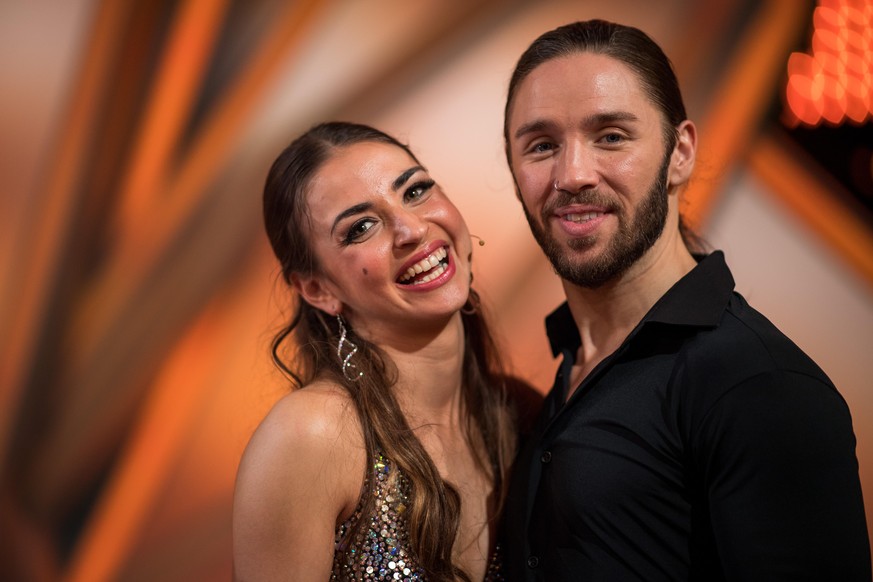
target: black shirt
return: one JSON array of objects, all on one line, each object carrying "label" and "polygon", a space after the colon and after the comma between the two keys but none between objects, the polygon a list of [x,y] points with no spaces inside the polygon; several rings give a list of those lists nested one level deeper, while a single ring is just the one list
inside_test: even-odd
[{"label": "black shirt", "polygon": [[569,373],[582,340],[566,303],[547,318],[547,329],[554,353],[564,358],[536,428],[519,455],[511,484],[504,526],[508,579],[557,581],[798,580],[871,580],[870,553],[850,415],[846,404],[826,375],[803,352],[733,290],[734,281],[719,251],[706,257],[659,300],[618,349],[592,370],[565,404]]}]

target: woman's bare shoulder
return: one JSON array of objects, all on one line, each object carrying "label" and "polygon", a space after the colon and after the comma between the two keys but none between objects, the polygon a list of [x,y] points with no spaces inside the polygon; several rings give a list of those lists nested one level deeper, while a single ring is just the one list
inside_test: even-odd
[{"label": "woman's bare shoulder", "polygon": [[253,434],[240,462],[235,491],[233,526],[235,567],[238,579],[264,579],[268,574],[282,571],[295,580],[310,575],[325,580],[330,573],[336,524],[352,513],[358,502],[365,472],[366,456],[360,424],[351,399],[340,387],[327,383],[316,383],[284,396],[276,403]]},{"label": "woman's bare shoulder", "polygon": [[321,381],[313,383],[284,396],[275,403],[256,429],[246,450],[246,455],[264,454],[281,458],[305,459],[311,457],[315,460],[324,460],[326,455],[344,457],[351,455],[354,449],[363,449],[363,438],[354,403],[348,393],[341,387],[330,382]]},{"label": "woman's bare shoulder", "polygon": [[358,418],[351,397],[342,387],[327,381],[318,381],[287,394],[275,403],[255,432],[256,437],[273,441],[300,440],[307,444],[318,446],[320,441],[353,440],[361,434]]},{"label": "woman's bare shoulder", "polygon": [[343,388],[328,382],[316,382],[286,395],[277,401],[252,435],[241,462],[238,480],[248,480],[258,489],[270,487],[269,483],[282,483],[278,493],[293,495],[295,490],[308,489],[312,480],[332,485],[331,505],[338,505],[340,510],[355,502],[359,492],[366,462],[362,432],[352,399]]}]

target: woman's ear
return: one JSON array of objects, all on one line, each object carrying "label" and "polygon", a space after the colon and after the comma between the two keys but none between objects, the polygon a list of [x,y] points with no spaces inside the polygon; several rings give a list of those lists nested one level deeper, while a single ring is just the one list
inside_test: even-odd
[{"label": "woman's ear", "polygon": [[690,179],[695,163],[696,157],[697,139],[696,128],[691,120],[685,120],[677,127],[677,140],[671,155],[668,183],[671,186],[679,186],[686,183]]},{"label": "woman's ear", "polygon": [[291,275],[291,284],[298,294],[308,303],[314,307],[332,315],[340,313],[342,304],[330,288],[326,281],[322,276],[314,275],[303,276],[295,273]]}]

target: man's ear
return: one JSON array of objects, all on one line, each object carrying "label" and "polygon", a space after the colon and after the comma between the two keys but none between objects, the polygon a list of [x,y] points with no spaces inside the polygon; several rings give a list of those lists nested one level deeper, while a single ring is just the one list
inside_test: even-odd
[{"label": "man's ear", "polygon": [[325,279],[319,275],[310,275],[304,276],[295,273],[291,275],[291,284],[298,294],[308,303],[314,307],[332,315],[340,313],[342,304],[330,288]]},{"label": "man's ear", "polygon": [[690,178],[696,161],[697,137],[696,128],[691,120],[685,120],[677,127],[677,142],[673,149],[671,156],[668,180],[669,186],[679,186],[686,183]]}]

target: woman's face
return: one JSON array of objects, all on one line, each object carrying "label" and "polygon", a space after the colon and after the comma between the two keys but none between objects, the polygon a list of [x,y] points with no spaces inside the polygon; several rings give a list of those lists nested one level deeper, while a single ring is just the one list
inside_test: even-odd
[{"label": "woman's face", "polygon": [[372,341],[387,341],[398,333],[404,335],[442,325],[464,305],[469,293],[471,244],[466,224],[457,209],[424,169],[400,147],[377,142],[363,142],[340,148],[314,175],[306,195],[311,220],[309,234],[321,272],[299,287],[309,302],[330,313],[342,312],[358,333]]}]

